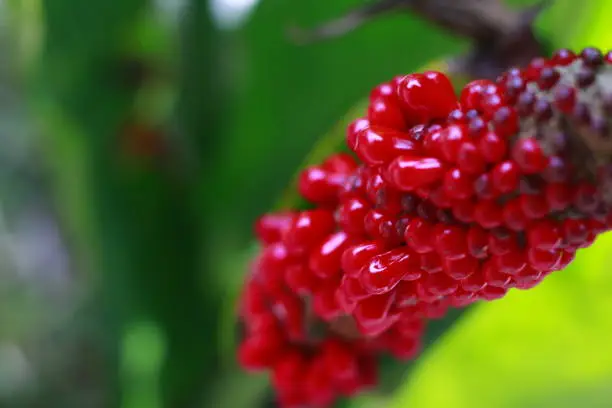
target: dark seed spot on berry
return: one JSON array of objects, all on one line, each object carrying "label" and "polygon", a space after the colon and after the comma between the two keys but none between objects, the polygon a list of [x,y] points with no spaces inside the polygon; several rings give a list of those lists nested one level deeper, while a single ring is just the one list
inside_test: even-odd
[{"label": "dark seed spot on berry", "polygon": [[474,188],[475,192],[479,197],[487,199],[492,197],[493,191],[490,178],[487,174],[481,174],[474,182]]},{"label": "dark seed spot on berry", "polygon": [[600,202],[594,210],[592,214],[597,220],[601,221],[605,221],[608,215],[608,209],[605,203],[604,202]]},{"label": "dark seed spot on berry", "polygon": [[558,71],[553,67],[545,67],[541,69],[538,85],[542,90],[547,90],[551,88],[556,84],[559,79],[560,75]]},{"label": "dark seed spot on berry", "polygon": [[590,120],[591,116],[589,108],[585,103],[580,102],[575,105],[573,112],[573,116],[576,121],[581,124],[586,125],[590,124]]},{"label": "dark seed spot on berry", "polygon": [[525,91],[519,95],[517,102],[517,109],[521,115],[528,115],[532,113],[534,104],[536,99],[536,95],[530,91]]},{"label": "dark seed spot on berry", "polygon": [[410,221],[408,218],[401,218],[395,223],[396,232],[399,237],[403,236],[407,226]]},{"label": "dark seed spot on berry", "polygon": [[454,223],[454,218],[451,213],[447,210],[442,209],[438,209],[437,214],[438,221],[446,224],[450,224]]},{"label": "dark seed spot on berry", "polygon": [[600,50],[596,48],[592,47],[588,47],[583,49],[580,55],[585,65],[592,67],[597,67],[603,63],[603,56]]},{"label": "dark seed spot on berry", "polygon": [[402,210],[406,213],[410,213],[414,211],[418,203],[418,201],[417,197],[411,194],[405,194],[401,199],[401,204]]},{"label": "dark seed spot on berry", "polygon": [[524,90],[526,85],[524,80],[519,76],[512,76],[508,78],[506,84],[507,94],[512,97],[516,97]]},{"label": "dark seed spot on berry", "polygon": [[434,222],[438,219],[436,213],[437,209],[430,203],[423,201],[417,206],[417,215],[427,221],[431,221]]},{"label": "dark seed spot on berry", "polygon": [[561,182],[566,181],[569,177],[569,169],[565,161],[561,158],[557,156],[552,156],[549,160],[549,164],[546,170],[544,171],[543,176],[547,181],[552,182]]},{"label": "dark seed spot on berry", "polygon": [[543,188],[544,184],[543,180],[537,175],[528,175],[521,178],[519,185],[519,189],[520,193],[528,195],[535,195],[541,193]]},{"label": "dark seed spot on berry", "polygon": [[386,197],[385,190],[383,189],[381,189],[376,192],[376,197],[375,206],[376,208],[380,208],[384,207],[386,201]]},{"label": "dark seed spot on berry", "polygon": [[584,218],[584,214],[579,211],[574,207],[569,207],[565,212],[565,214],[566,218],[573,219],[582,219]]},{"label": "dark seed spot on berry", "polygon": [[583,67],[576,75],[576,84],[581,88],[585,88],[593,84],[595,80],[595,74],[594,70],[590,69],[591,68]]},{"label": "dark seed spot on berry", "polygon": [[548,100],[542,99],[538,99],[535,103],[533,108],[534,114],[537,120],[541,122],[549,120],[552,116],[553,113],[551,105]]},{"label": "dark seed spot on berry", "polygon": [[570,112],[573,107],[575,103],[576,96],[574,88],[568,86],[564,84],[559,84],[556,88],[554,92],[554,98],[556,105],[561,111],[566,112]]},{"label": "dark seed spot on berry", "polygon": [[502,239],[507,238],[511,236],[511,233],[507,228],[503,227],[496,227],[491,230],[491,234],[498,238]]}]

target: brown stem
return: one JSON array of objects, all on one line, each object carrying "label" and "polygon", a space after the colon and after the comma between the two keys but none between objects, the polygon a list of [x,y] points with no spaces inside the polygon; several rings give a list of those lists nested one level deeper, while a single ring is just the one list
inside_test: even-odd
[{"label": "brown stem", "polygon": [[411,12],[455,35],[471,39],[474,43],[474,48],[470,53],[452,62],[453,71],[458,71],[471,76],[483,78],[493,78],[510,66],[523,65],[541,53],[541,46],[533,34],[531,25],[534,19],[550,1],[544,0],[534,7],[524,10],[512,10],[501,0],[379,0],[353,10],[341,17],[329,21],[309,30],[293,27],[290,31],[290,35],[295,42],[306,43],[339,37],[382,15],[392,12],[405,11]]}]

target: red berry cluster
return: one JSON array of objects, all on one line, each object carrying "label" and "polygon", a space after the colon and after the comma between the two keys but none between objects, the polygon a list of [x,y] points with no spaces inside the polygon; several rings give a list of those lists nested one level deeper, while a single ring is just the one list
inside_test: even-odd
[{"label": "red berry cluster", "polygon": [[589,47],[577,55],[568,50],[558,50],[550,59],[536,58],[525,69],[510,69],[495,81],[479,80],[468,83],[457,97],[447,76],[435,71],[397,77],[371,91],[367,117],[355,120],[347,129],[347,143],[361,164],[345,153],[332,156],[322,164],[305,169],[300,178],[299,192],[315,209],[265,215],[257,222],[256,233],[263,246],[247,285],[240,314],[247,331],[239,352],[241,363],[248,368],[272,370],[272,378],[282,406],[327,406],[339,394],[350,395],[375,382],[375,355],[387,351],[399,358],[415,357],[425,320],[442,316],[448,308],[503,297],[510,288],[527,289],[537,285],[546,276],[569,265],[578,249],[591,246],[597,235],[612,228],[612,56]]},{"label": "red berry cluster", "polygon": [[[348,194],[345,185],[353,185],[352,179],[358,168],[354,158],[345,154],[338,154],[331,157],[320,166],[312,167],[302,173],[300,187],[304,197],[316,204],[316,208],[299,212],[287,212],[263,215],[257,222],[255,230],[263,249],[251,265],[251,272],[243,294],[240,313],[246,336],[239,349],[239,362],[249,370],[270,369],[280,405],[284,407],[329,406],[338,395],[349,396],[375,385],[377,376],[376,355],[387,352],[399,359],[411,359],[418,353],[424,325],[421,315],[411,313],[402,315],[397,300],[388,296],[365,296],[357,311],[352,299],[340,292],[341,283],[346,280],[345,265],[352,262],[351,257],[343,256],[347,250],[364,242],[363,233],[342,227],[344,221],[338,222],[335,216],[340,210],[340,197]],[[441,315],[444,311],[439,303],[429,313]],[[347,312],[350,308],[356,318],[352,320]],[[355,290],[362,290],[360,283],[356,281]],[[353,218],[358,217],[354,209],[350,209]]]}]

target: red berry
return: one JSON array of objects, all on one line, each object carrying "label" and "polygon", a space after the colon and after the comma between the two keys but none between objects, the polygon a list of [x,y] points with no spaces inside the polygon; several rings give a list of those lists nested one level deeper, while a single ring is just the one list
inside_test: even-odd
[{"label": "red berry", "polygon": [[544,195],[545,193],[546,201],[551,210],[559,211],[564,210],[568,207],[571,202],[572,198],[572,192],[571,187],[564,183],[550,183],[546,185]]},{"label": "red berry", "polygon": [[485,133],[479,142],[479,148],[480,152],[485,159],[490,163],[497,163],[505,157],[507,149],[506,141],[500,137],[496,132],[489,132]]},{"label": "red berry", "polygon": [[353,315],[360,330],[364,335],[374,335],[379,334],[393,325],[399,319],[399,315],[390,315],[389,313],[394,301],[394,295],[392,291],[384,294],[369,297],[362,300],[358,303],[353,313]]},{"label": "red berry", "polygon": [[361,160],[372,166],[384,164],[401,154],[417,154],[418,150],[415,144],[411,141],[406,139],[406,134],[395,130],[378,127],[369,127],[359,132],[356,136],[356,141],[354,150]]},{"label": "red berry", "polygon": [[527,232],[527,241],[529,246],[540,249],[549,250],[558,249],[563,243],[563,237],[562,232],[557,223],[550,220],[540,220],[531,225],[530,226]]},{"label": "red berry", "polygon": [[318,286],[320,282],[318,278],[311,272],[307,266],[301,263],[298,263],[287,267],[285,273],[285,282],[288,288],[289,288],[295,293],[300,295],[311,294]]},{"label": "red berry", "polygon": [[475,221],[479,223],[483,227],[488,229],[497,227],[501,225],[503,220],[503,216],[502,209],[494,200],[482,200],[476,204],[474,215]]},{"label": "red berry", "polygon": [[502,106],[497,109],[493,115],[492,121],[495,129],[496,133],[501,136],[507,138],[517,133],[519,129],[519,120],[518,115],[515,109],[507,106]]},{"label": "red berry", "polygon": [[431,274],[425,277],[425,280],[422,285],[423,290],[428,294],[437,297],[447,296],[453,294],[457,290],[458,286],[458,282],[445,273],[438,273],[434,274]]},{"label": "red berry", "polygon": [[535,270],[546,272],[554,270],[558,267],[562,258],[563,254],[563,250],[545,250],[534,248],[529,248],[527,252],[528,256],[529,263]]},{"label": "red berry", "polygon": [[346,130],[346,137],[347,145],[350,149],[354,151],[356,146],[357,134],[370,126],[368,119],[360,118],[355,120],[350,124],[348,126]]},{"label": "red berry", "polygon": [[460,150],[463,144],[468,141],[468,136],[466,127],[463,125],[452,124],[442,129],[440,135],[440,142],[444,159],[455,164],[457,162]]},{"label": "red berry", "polygon": [[460,200],[453,203],[451,207],[453,215],[455,219],[464,223],[469,223],[473,222],[474,218],[474,211],[475,203],[471,200]]},{"label": "red berry", "polygon": [[463,171],[467,173],[476,175],[482,173],[485,169],[486,164],[484,156],[482,154],[475,144],[471,142],[465,142],[460,147],[457,154],[457,166]]},{"label": "red berry", "polygon": [[544,171],[548,165],[548,159],[542,150],[538,141],[533,138],[524,138],[517,141],[512,148],[512,158],[519,166],[524,173],[529,174],[535,174]]},{"label": "red berry", "polygon": [[439,180],[444,176],[445,170],[444,164],[437,159],[432,157],[400,156],[391,162],[387,169],[386,176],[387,180],[397,188],[402,191],[412,191],[419,187],[433,183]]},{"label": "red berry", "polygon": [[562,66],[566,66],[570,64],[575,61],[577,57],[574,52],[568,49],[559,49],[553,53],[551,60],[552,64]]},{"label": "red berry", "polygon": [[301,172],[298,183],[298,190],[301,196],[307,200],[317,204],[333,203],[336,201],[341,187],[346,180],[346,176],[339,174],[332,174],[320,166],[312,166]]},{"label": "red berry", "polygon": [[337,287],[330,285],[322,285],[314,294],[312,298],[312,309],[316,315],[325,321],[330,321],[342,315],[343,310],[337,299],[336,294]]},{"label": "red berry", "polygon": [[528,225],[529,219],[524,213],[520,199],[516,198],[510,200],[504,205],[503,210],[503,217],[505,226],[511,230],[516,231],[522,231]]},{"label": "red berry", "polygon": [[498,268],[500,272],[511,275],[515,275],[519,273],[522,269],[526,267],[527,263],[527,258],[524,250],[516,249],[494,257],[496,267]]},{"label": "red berry", "polygon": [[526,217],[533,219],[538,219],[543,217],[547,215],[550,211],[546,198],[543,194],[539,194],[529,195],[525,194],[520,196],[520,202],[522,210]]},{"label": "red berry", "polygon": [[319,209],[305,211],[300,213],[294,218],[284,234],[284,242],[288,250],[293,253],[303,253],[319,243],[335,228],[335,222],[332,213],[328,211]]},{"label": "red berry", "polygon": [[401,130],[406,128],[406,121],[402,112],[398,104],[394,103],[387,98],[379,97],[370,102],[368,110],[368,119],[372,125],[383,126],[388,128]]},{"label": "red berry", "polygon": [[341,266],[344,273],[350,276],[357,277],[360,271],[370,260],[374,256],[383,252],[383,247],[379,242],[373,241],[368,242],[364,242],[350,247],[345,250],[341,258]]},{"label": "red berry", "polygon": [[434,243],[436,250],[441,257],[449,259],[456,259],[465,257],[468,252],[466,231],[461,226],[438,224],[433,228],[434,239]]},{"label": "red berry", "polygon": [[488,256],[489,246],[489,233],[481,227],[477,226],[473,226],[469,228],[467,233],[466,240],[468,251],[471,256],[480,259],[484,259]]},{"label": "red berry", "polygon": [[482,97],[487,87],[495,84],[488,80],[475,80],[465,85],[460,95],[460,103],[463,110],[466,111],[474,109],[475,110],[480,110]]},{"label": "red berry", "polygon": [[402,279],[407,280],[415,280],[419,278],[421,274],[418,255],[404,247],[400,247],[375,256],[371,258],[369,264],[366,264],[362,270],[359,277],[364,288],[371,294],[380,294],[388,292],[394,288]]},{"label": "red berry", "polygon": [[269,244],[278,242],[281,240],[283,233],[288,227],[296,214],[293,212],[282,212],[280,213],[273,213],[265,214],[258,219],[255,224],[255,234],[260,241],[265,244]]},{"label": "red berry", "polygon": [[452,199],[458,199],[460,200],[470,198],[474,193],[474,181],[473,177],[463,172],[460,169],[456,168],[446,172],[443,181],[443,188],[446,195]]},{"label": "red berry", "polygon": [[435,242],[434,241],[434,225],[427,221],[419,217],[417,217],[408,223],[404,235],[405,241],[410,248],[416,252],[421,254],[433,251]]},{"label": "red berry", "polygon": [[410,125],[423,124],[427,123],[433,119],[446,117],[457,106],[457,102],[452,85],[445,75],[437,72],[432,71],[421,74],[411,74],[404,77],[399,81],[397,91]]},{"label": "red berry", "polygon": [[498,164],[492,171],[492,182],[495,189],[501,193],[509,193],[514,191],[518,188],[520,177],[520,171],[515,163],[507,160]]},{"label": "red berry", "polygon": [[309,267],[315,275],[322,279],[327,279],[335,277],[341,273],[341,259],[344,252],[351,244],[351,239],[347,233],[341,231],[330,235],[319,245],[312,250],[309,260]]},{"label": "red berry", "polygon": [[484,278],[487,287],[490,286],[502,288],[506,288],[511,280],[511,276],[502,272],[493,260],[489,260],[484,262],[482,266],[482,271]]},{"label": "red berry", "polygon": [[364,198],[358,197],[354,197],[342,201],[339,206],[337,216],[339,226],[345,231],[350,234],[357,235],[361,235],[365,234],[364,220],[370,208],[369,203]]},{"label": "red berry", "polygon": [[467,278],[478,271],[480,264],[477,259],[468,255],[461,258],[454,258],[456,259],[446,258],[444,261],[444,270],[447,275],[456,280],[461,280]]}]

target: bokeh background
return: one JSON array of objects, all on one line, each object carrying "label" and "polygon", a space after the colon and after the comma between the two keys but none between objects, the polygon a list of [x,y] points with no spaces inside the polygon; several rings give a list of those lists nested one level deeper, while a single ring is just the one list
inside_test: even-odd
[{"label": "bokeh background", "polygon": [[[356,0],[0,0],[0,407],[100,408],[267,407],[266,377],[242,374],[234,362],[235,333],[234,304],[252,247],[251,224],[256,216],[272,207],[308,152],[321,140],[340,140],[343,129],[336,124],[379,82],[464,50],[470,45],[406,13],[385,16],[339,38],[306,45],[290,40],[290,27],[312,27],[364,3]],[[477,306],[437,327],[436,340],[411,367],[389,366],[382,391],[343,404],[354,407],[611,407],[612,403],[612,281],[610,270],[612,239],[606,235],[571,266],[529,293],[513,293],[502,301]],[[555,47],[612,46],[611,0],[556,0],[537,22],[538,36]],[[525,0],[513,4],[534,4]]]}]

